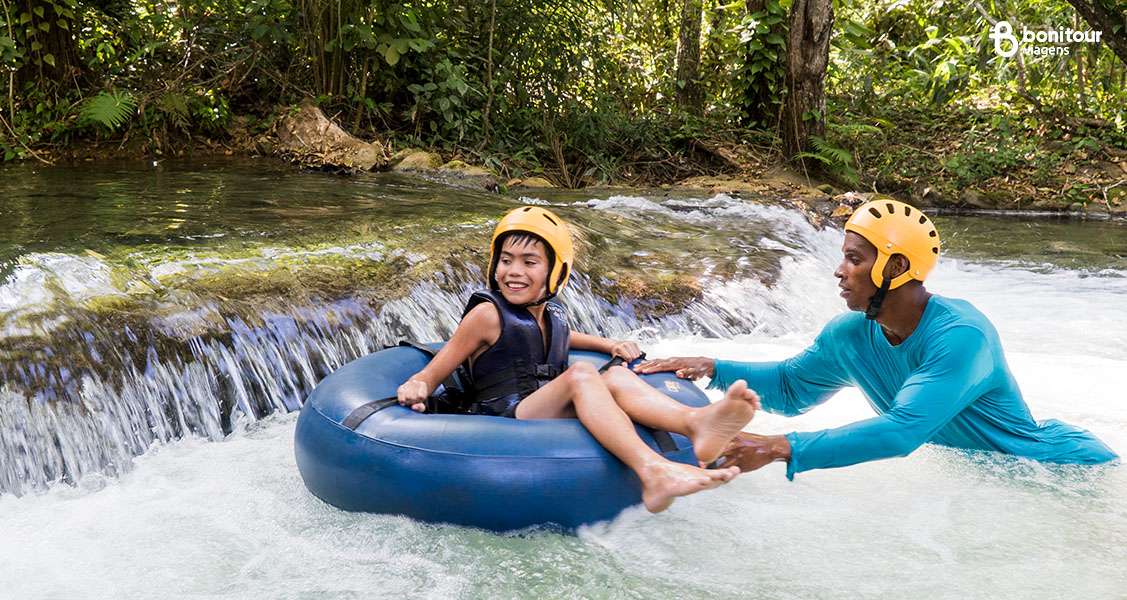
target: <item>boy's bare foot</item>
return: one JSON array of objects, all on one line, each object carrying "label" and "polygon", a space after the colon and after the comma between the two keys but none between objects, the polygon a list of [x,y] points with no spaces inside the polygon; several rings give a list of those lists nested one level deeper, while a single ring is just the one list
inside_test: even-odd
[{"label": "boy's bare foot", "polygon": [[749,388],[744,380],[737,380],[727,390],[721,400],[697,411],[691,430],[695,455],[702,464],[708,464],[716,460],[724,451],[733,437],[751,420],[759,406],[759,396]]},{"label": "boy's bare foot", "polygon": [[676,498],[719,486],[729,481],[739,474],[739,468],[734,466],[721,469],[706,470],[689,465],[662,460],[647,464],[639,473],[643,487],[643,504],[652,513],[660,512],[668,508]]}]

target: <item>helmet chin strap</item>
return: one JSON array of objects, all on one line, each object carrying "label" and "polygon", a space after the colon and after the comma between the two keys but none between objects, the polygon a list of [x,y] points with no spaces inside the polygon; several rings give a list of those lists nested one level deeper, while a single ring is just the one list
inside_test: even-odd
[{"label": "helmet chin strap", "polygon": [[536,301],[525,303],[518,305],[521,308],[527,308],[540,305],[545,303],[555,297],[557,295],[554,293],[549,293],[541,299]]},{"label": "helmet chin strap", "polygon": [[[556,297],[557,293],[555,292],[548,292],[544,297],[536,301],[524,303],[518,306],[521,308],[528,308],[536,306],[543,304]],[[558,290],[559,283],[557,283],[557,288]],[[562,274],[560,278],[562,282]]]},{"label": "helmet chin strap", "polygon": [[884,300],[890,288],[892,279],[885,277],[879,290],[870,300],[869,306],[865,313],[866,318],[870,320],[875,320],[882,306]]}]

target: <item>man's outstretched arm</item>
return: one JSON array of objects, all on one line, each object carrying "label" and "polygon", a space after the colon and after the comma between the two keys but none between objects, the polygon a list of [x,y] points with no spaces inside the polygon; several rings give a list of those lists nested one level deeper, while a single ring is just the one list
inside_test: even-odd
[{"label": "man's outstretched arm", "polygon": [[774,362],[748,362],[720,360],[704,357],[676,357],[648,360],[636,365],[634,370],[641,374],[673,370],[678,377],[694,380],[704,377],[712,378],[708,387],[726,390],[735,381],[742,379],[760,396],[763,408],[770,412],[791,416],[801,414],[826,400],[843,387],[851,384],[843,367],[826,347],[827,334],[824,330],[812,346],[790,359]]},{"label": "man's outstretched arm", "polygon": [[901,387],[888,413],[837,428],[814,432],[796,432],[781,436],[753,436],[743,433],[730,445],[724,456],[745,471],[759,468],[776,460],[787,460],[787,478],[806,470],[847,466],[868,461],[907,455],[929,440],[953,418],[981,395],[982,390],[989,385],[988,378],[992,370],[992,360],[985,340],[979,331],[969,328],[960,328],[948,335],[943,347],[935,350],[932,355]]}]

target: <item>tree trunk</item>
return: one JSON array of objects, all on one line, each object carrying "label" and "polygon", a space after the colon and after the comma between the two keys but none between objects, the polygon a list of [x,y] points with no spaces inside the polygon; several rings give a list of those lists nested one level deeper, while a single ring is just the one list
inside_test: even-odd
[{"label": "tree trunk", "polygon": [[[80,58],[76,35],[79,30],[79,19],[57,15],[53,6],[41,0],[17,0],[10,5],[13,26],[24,57],[24,64],[14,72],[13,86],[16,97],[24,97],[27,84],[32,84],[39,90],[52,95],[58,95],[62,90],[88,84],[89,70]],[[59,24],[64,22],[66,29]]]},{"label": "tree trunk", "polygon": [[702,16],[701,0],[684,0],[681,20],[676,72],[677,86],[677,102],[680,107],[690,113],[700,115],[702,106],[701,88],[699,83],[700,73],[700,43]]},{"label": "tree trunk", "polygon": [[793,0],[789,17],[789,34],[787,46],[787,77],[788,89],[783,116],[782,129],[783,150],[786,158],[792,158],[801,152],[809,150],[811,136],[825,137],[825,82],[827,71],[829,47],[833,21],[833,0]]},{"label": "tree trunk", "polygon": [[[1107,45],[1123,63],[1127,65],[1127,20],[1121,12],[1117,12],[1099,0],[1067,0],[1094,30],[1102,31],[1101,42]],[[1113,28],[1119,25],[1119,31],[1115,32]]]}]

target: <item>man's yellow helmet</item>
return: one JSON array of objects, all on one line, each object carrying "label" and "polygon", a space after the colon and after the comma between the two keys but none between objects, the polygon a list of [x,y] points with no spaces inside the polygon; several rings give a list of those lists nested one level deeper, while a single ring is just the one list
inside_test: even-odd
[{"label": "man's yellow helmet", "polygon": [[876,247],[879,256],[871,271],[872,282],[880,288],[883,284],[883,273],[885,266],[893,254],[901,254],[908,257],[909,270],[892,280],[888,289],[895,289],[911,279],[924,281],[937,262],[940,249],[940,241],[937,231],[930,219],[916,208],[891,198],[872,199],[855,210],[845,226],[845,230],[859,234]]},{"label": "man's yellow helmet", "polygon": [[491,289],[496,290],[500,288],[496,280],[496,269],[500,254],[499,237],[510,232],[521,232],[533,234],[544,240],[554,254],[547,282],[548,297],[555,296],[563,287],[569,278],[574,258],[574,251],[568,230],[563,221],[553,213],[543,208],[535,206],[522,206],[511,211],[498,223],[493,235],[488,279]]}]

